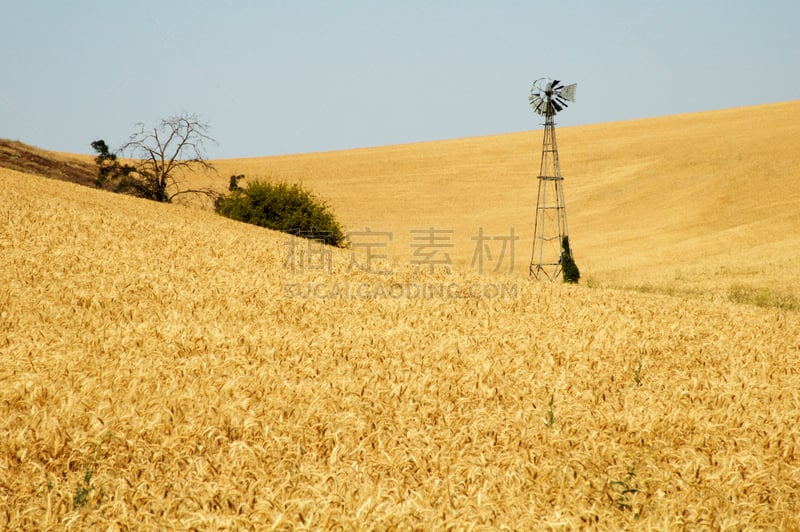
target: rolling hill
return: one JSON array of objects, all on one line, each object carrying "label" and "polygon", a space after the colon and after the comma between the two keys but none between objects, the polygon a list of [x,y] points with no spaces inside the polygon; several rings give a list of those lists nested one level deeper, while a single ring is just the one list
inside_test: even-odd
[{"label": "rolling hill", "polygon": [[[480,274],[471,268],[470,232],[477,226],[494,235],[518,226],[522,250],[539,139],[534,133],[340,152],[218,162],[220,186],[227,172],[299,179],[328,199],[348,227],[397,233],[384,250],[398,260],[384,273],[363,271],[365,248],[331,249],[219,217],[211,212],[155,203],[0,168],[0,427],[0,527],[10,529],[264,529],[627,528],[794,529],[800,512],[800,368],[800,318],[790,305],[749,305],[747,287],[789,295],[797,266],[795,158],[797,103],[759,107],[768,124],[758,135],[731,127],[753,110],[737,110],[559,130],[559,142],[577,259],[592,286],[530,283],[523,251],[512,274]],[[403,233],[432,226],[453,229],[452,271],[415,269]],[[746,178],[759,165],[760,182],[781,192],[750,197],[761,188]],[[712,161],[680,155],[688,145],[704,151]],[[637,291],[608,288],[641,282]]]},{"label": "rolling hill", "polygon": [[[667,117],[557,129],[571,241],[584,280],[596,286],[634,287],[669,292],[727,294],[737,290],[772,291],[789,299],[800,297],[796,281],[800,276],[800,115],[800,101]],[[457,268],[469,270],[479,228],[492,235],[508,234],[513,227],[520,239],[515,250],[515,273],[526,277],[530,258],[538,170],[542,131],[532,132],[334,152],[216,161],[221,177],[242,173],[255,178],[300,181],[329,201],[343,223],[351,230],[389,231],[395,236],[389,251],[399,260],[408,262],[412,254],[410,231],[432,227],[453,230],[451,257]]]}]

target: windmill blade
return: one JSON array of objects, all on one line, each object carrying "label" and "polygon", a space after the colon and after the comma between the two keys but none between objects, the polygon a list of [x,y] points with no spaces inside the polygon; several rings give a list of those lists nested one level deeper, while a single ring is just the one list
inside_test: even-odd
[{"label": "windmill blade", "polygon": [[558,96],[562,98],[567,101],[574,102],[575,100],[576,90],[577,84],[572,84],[565,87],[560,88],[557,92]]},{"label": "windmill blade", "polygon": [[531,108],[540,115],[551,116],[563,110],[568,107],[567,102],[575,102],[576,83],[566,86],[559,80],[544,77],[536,80],[533,84],[528,98]]},{"label": "windmill blade", "polygon": [[535,85],[528,98],[532,109],[539,114],[543,114],[543,108],[545,97],[539,89]]}]

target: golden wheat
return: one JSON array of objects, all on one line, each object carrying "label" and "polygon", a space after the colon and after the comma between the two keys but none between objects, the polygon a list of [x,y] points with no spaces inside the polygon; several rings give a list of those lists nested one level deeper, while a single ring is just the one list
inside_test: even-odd
[{"label": "golden wheat", "polygon": [[[235,529],[654,528],[797,529],[800,512],[800,323],[797,313],[718,301],[602,289],[531,284],[514,277],[415,272],[404,263],[383,277],[353,269],[350,250],[333,250],[331,268],[294,273],[285,265],[289,237],[198,211],[153,203],[0,169],[0,328],[0,527],[11,529]],[[469,288],[509,282],[513,289],[501,297]],[[425,283],[448,290],[411,298],[408,288]],[[335,296],[335,284],[373,287],[370,292]]]}]

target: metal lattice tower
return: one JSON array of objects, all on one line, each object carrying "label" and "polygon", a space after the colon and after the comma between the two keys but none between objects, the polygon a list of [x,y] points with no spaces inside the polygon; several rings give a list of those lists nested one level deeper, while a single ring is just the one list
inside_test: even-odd
[{"label": "metal lattice tower", "polygon": [[538,188],[532,254],[530,266],[530,276],[540,280],[556,280],[562,272],[562,264],[565,254],[572,255],[569,246],[567,221],[563,187],[563,178],[561,174],[556,139],[554,118],[556,113],[567,107],[566,101],[574,102],[575,98],[576,85],[562,86],[559,81],[542,78],[534,82],[529,99],[530,105],[536,112],[545,117],[541,162],[538,178]]}]

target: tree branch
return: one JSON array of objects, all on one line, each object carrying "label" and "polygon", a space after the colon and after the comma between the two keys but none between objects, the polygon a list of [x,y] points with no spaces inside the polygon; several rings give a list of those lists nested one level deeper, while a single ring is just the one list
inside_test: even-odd
[{"label": "tree branch", "polygon": [[184,113],[164,119],[150,132],[146,132],[144,124],[140,123],[135,126],[139,129],[133,133],[122,147],[120,151],[127,152],[132,159],[138,159],[138,168],[139,180],[143,185],[152,189],[153,196],[169,203],[177,194],[192,193],[208,193],[201,189],[180,190],[170,195],[166,192],[167,187],[180,189],[178,175],[181,170],[189,170],[196,166],[204,170],[214,169],[205,156],[203,141],[208,140],[215,142],[207,133],[208,125],[200,121],[197,115]]}]

